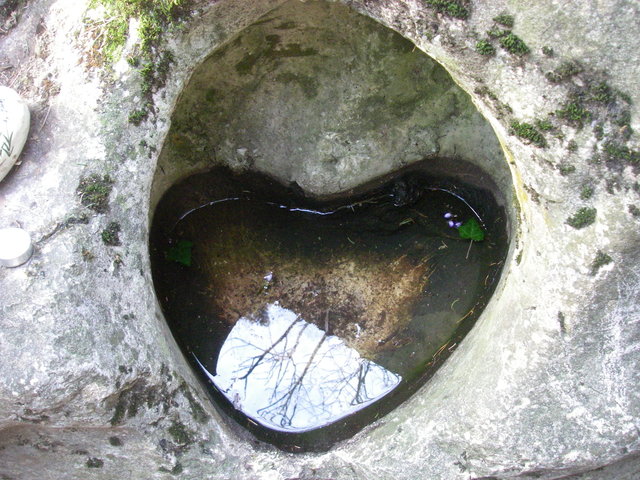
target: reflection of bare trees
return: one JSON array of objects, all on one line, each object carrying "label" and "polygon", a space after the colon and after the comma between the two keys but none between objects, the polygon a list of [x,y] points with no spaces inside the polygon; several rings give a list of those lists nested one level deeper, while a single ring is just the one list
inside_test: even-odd
[{"label": "reflection of bare trees", "polygon": [[269,321],[263,324],[242,318],[234,328],[222,348],[217,368],[217,376],[209,376],[219,389],[245,414],[268,426],[287,431],[306,430],[323,426],[355,411],[392,390],[401,381],[399,376],[366,359],[361,358],[355,350],[349,348],[339,339],[306,322],[288,310],[272,305],[269,309]]}]

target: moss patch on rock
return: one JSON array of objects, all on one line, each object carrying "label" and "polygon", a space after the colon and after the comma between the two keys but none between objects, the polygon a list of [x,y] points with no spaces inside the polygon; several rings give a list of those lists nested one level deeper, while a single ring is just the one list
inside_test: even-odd
[{"label": "moss patch on rock", "polygon": [[434,9],[439,13],[455,18],[462,19],[466,19],[469,17],[470,13],[469,5],[467,1],[455,0],[423,0],[426,4]]},{"label": "moss patch on rock", "polygon": [[82,177],[76,191],[80,199],[81,204],[99,213],[105,213],[108,209],[108,205],[109,197],[113,184],[111,177],[107,175],[101,176],[97,174],[92,174],[86,177]]},{"label": "moss patch on rock", "polygon": [[576,229],[581,229],[591,225],[595,222],[596,217],[597,213],[597,209],[592,207],[582,207],[566,220],[566,224]]},{"label": "moss patch on rock", "polygon": [[545,139],[543,134],[533,125],[529,123],[525,122],[520,123],[520,122],[514,120],[511,124],[510,132],[536,146],[543,148],[547,146],[547,143]]},{"label": "moss patch on rock", "polygon": [[591,276],[595,276],[602,267],[612,262],[611,256],[599,250],[598,250],[594,259],[591,265]]}]

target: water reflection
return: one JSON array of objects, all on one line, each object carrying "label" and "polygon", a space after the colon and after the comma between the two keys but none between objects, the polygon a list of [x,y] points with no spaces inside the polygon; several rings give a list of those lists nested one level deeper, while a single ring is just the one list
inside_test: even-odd
[{"label": "water reflection", "polygon": [[338,337],[332,336],[301,318],[294,312],[282,307],[277,302],[268,305],[259,318],[241,318],[233,327],[220,352],[215,375],[210,373],[197,358],[200,366],[212,382],[238,410],[266,427],[285,432],[300,432],[324,426],[363,408],[393,390],[403,380],[400,376],[360,356],[357,351],[349,347]]}]

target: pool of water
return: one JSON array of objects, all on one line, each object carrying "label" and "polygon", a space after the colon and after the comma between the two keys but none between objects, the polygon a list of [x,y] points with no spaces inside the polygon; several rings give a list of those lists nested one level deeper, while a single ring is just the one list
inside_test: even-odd
[{"label": "pool of water", "polygon": [[506,215],[490,191],[449,177],[430,174],[425,163],[384,178],[353,192],[323,200],[307,198],[296,184],[286,186],[256,173],[234,173],[222,167],[184,179],[165,194],[155,212],[150,242],[150,251],[156,292],[174,336],[218,406],[257,437],[291,451],[322,450],[347,437],[394,408],[425,382],[474,324],[493,292],[506,256],[508,241]]}]

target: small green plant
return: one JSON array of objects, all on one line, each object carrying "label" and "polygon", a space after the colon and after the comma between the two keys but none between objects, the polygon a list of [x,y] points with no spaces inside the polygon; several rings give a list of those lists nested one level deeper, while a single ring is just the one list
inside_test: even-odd
[{"label": "small green plant", "polygon": [[121,229],[120,224],[116,222],[110,222],[104,230],[102,231],[101,236],[103,243],[108,246],[120,246],[121,244],[119,236]]},{"label": "small green plant", "polygon": [[584,71],[584,69],[578,61],[572,60],[570,61],[565,61],[552,71],[548,72],[545,76],[547,80],[553,83],[561,83],[578,74]]},{"label": "small green plant", "polygon": [[490,56],[495,54],[495,47],[487,40],[479,40],[476,44],[476,51],[482,55]]},{"label": "small green plant", "polygon": [[553,129],[553,124],[547,119],[543,119],[545,120],[536,120],[535,123],[535,127],[540,130],[543,131],[549,131]]},{"label": "small green plant", "polygon": [[597,140],[601,140],[604,136],[604,128],[602,123],[599,123],[594,126],[593,131],[594,135]]},{"label": "small green plant", "polygon": [[515,23],[514,18],[512,15],[506,14],[503,13],[493,18],[493,20],[497,23],[507,27],[511,28],[513,27]]},{"label": "small green plant", "polygon": [[631,114],[629,110],[625,109],[616,114],[613,120],[616,125],[621,127],[625,126],[629,126],[631,121]]},{"label": "small green plant", "polygon": [[473,241],[479,242],[484,240],[485,234],[481,226],[477,220],[472,217],[461,225],[458,229],[459,236],[463,239],[469,239]]},{"label": "small green plant", "polygon": [[547,147],[547,143],[545,139],[543,134],[538,131],[534,126],[528,123],[524,122],[513,121],[511,124],[511,132],[521,138],[529,141],[529,143],[533,144],[541,148]]},{"label": "small green plant", "polygon": [[584,185],[581,190],[580,195],[580,199],[585,200],[586,200],[590,199],[593,195],[595,191],[594,187],[591,185]]},{"label": "small green plant", "polygon": [[591,225],[595,222],[596,217],[597,213],[597,209],[592,207],[582,207],[566,220],[566,224],[576,229],[581,229]]},{"label": "small green plant", "polygon": [[629,213],[635,218],[640,218],[640,208],[633,204],[629,204],[628,207]]},{"label": "small green plant", "polygon": [[609,103],[614,100],[615,97],[611,88],[606,82],[600,82],[589,89],[590,98],[594,101],[601,103]]},{"label": "small green plant", "polygon": [[179,240],[177,244],[173,246],[167,251],[166,256],[167,260],[173,261],[181,264],[185,266],[191,266],[192,262],[192,251],[193,243],[189,241],[183,240]]},{"label": "small green plant", "polygon": [[630,148],[625,145],[611,141],[607,141],[604,145],[603,149],[606,156],[606,160],[610,162],[631,164],[632,165],[636,165],[640,164],[640,151],[630,149]]},{"label": "small green plant", "polygon": [[500,38],[500,44],[504,49],[513,54],[518,56],[522,56],[528,54],[530,50],[523,40],[511,32],[508,33],[508,34]]},{"label": "small green plant", "polygon": [[557,110],[556,113],[558,117],[566,120],[570,123],[579,128],[583,127],[583,122],[591,117],[591,113],[585,108],[579,99],[573,99],[566,102],[561,109]]},{"label": "small green plant", "polygon": [[87,177],[82,177],[76,191],[80,198],[81,204],[99,213],[103,213],[107,211],[108,207],[108,199],[112,189],[113,181],[108,175],[101,176],[97,174],[93,174]]},{"label": "small green plant", "polygon": [[602,267],[612,262],[613,260],[610,255],[598,250],[594,259],[591,265],[591,276],[595,276]]},{"label": "small green plant", "polygon": [[467,19],[469,16],[469,12],[468,8],[463,5],[463,2],[454,0],[425,0],[425,3],[436,10],[438,12],[446,15],[452,17],[460,19]]},{"label": "small green plant", "polygon": [[576,152],[578,149],[578,145],[576,141],[574,140],[570,140],[567,145],[567,150],[570,152]]}]

